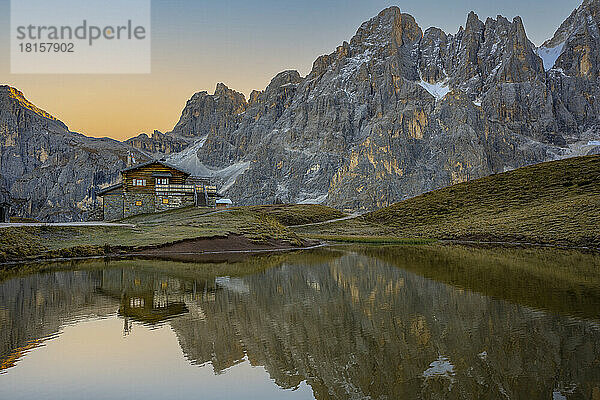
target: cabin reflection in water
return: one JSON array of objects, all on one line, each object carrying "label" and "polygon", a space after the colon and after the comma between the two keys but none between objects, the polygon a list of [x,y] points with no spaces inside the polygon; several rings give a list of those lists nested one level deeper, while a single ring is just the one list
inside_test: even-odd
[{"label": "cabin reflection in water", "polygon": [[203,301],[214,301],[217,287],[214,281],[185,281],[152,273],[141,273],[132,269],[111,269],[103,271],[99,292],[112,298],[119,302],[118,315],[124,319],[124,334],[128,334],[131,329],[131,321],[152,325],[160,323],[189,312],[191,308],[197,308],[196,304]]}]

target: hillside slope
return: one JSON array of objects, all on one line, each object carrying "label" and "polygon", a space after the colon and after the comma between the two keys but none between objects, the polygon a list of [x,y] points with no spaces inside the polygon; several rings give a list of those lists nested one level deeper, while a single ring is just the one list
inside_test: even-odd
[{"label": "hillside slope", "polygon": [[600,156],[592,155],[538,164],[433,191],[395,204],[352,220],[320,226],[316,230],[304,229],[303,233],[318,233],[324,235],[370,235],[487,241],[518,242],[600,247]]}]

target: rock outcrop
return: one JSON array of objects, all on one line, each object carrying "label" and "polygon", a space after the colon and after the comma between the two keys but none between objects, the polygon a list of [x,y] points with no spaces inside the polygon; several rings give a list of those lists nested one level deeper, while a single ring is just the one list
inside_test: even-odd
[{"label": "rock outcrop", "polygon": [[[5,193],[5,201],[12,203],[15,216],[30,217],[45,221],[85,220],[86,213],[93,208],[96,197],[95,193],[97,189],[118,179],[120,171],[125,165],[130,147],[115,140],[105,138],[101,139],[90,138],[68,130],[66,125],[49,114],[30,103],[19,90],[7,86],[0,86],[0,191]],[[144,155],[138,154],[137,158],[143,161]]]},{"label": "rock outcrop", "polygon": [[[173,133],[203,140],[194,156],[204,166],[217,169],[248,162],[248,168],[226,190],[227,195],[244,204],[277,202],[321,202],[335,207],[356,210],[374,209],[437,188],[534,163],[597,151],[599,106],[595,100],[598,89],[598,0],[586,0],[560,28],[554,38],[538,49],[527,37],[522,21],[518,16],[511,21],[501,16],[482,22],[474,12],[469,14],[465,25],[454,36],[432,27],[423,32],[412,16],[392,6],[362,25],[349,43],[345,42],[332,53],[318,58],[309,74],[303,78],[295,71],[286,71],[276,76],[264,91],[252,93],[249,100],[219,83],[214,95],[201,92],[190,99]],[[548,54],[558,46],[563,50],[549,68]]]},{"label": "rock outcrop", "polygon": [[190,143],[189,141],[174,135],[167,135],[155,129],[151,136],[148,136],[145,132],[124,142],[135,148],[150,155],[163,155],[181,152],[183,150],[188,147]]}]

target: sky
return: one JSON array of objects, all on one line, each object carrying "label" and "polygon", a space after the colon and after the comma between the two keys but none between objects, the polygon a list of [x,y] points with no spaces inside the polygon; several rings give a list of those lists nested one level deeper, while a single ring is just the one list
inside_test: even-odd
[{"label": "sky", "polygon": [[562,22],[580,4],[582,0],[506,0],[502,1],[480,0],[395,0],[311,0],[297,1],[273,0],[229,0],[213,1],[191,0],[152,0],[152,53],[151,73],[135,75],[63,74],[52,75],[10,74],[9,44],[10,0],[0,0],[0,84],[7,84],[21,90],[31,102],[62,120],[73,131],[96,137],[110,137],[120,140],[156,130],[168,133],[177,122],[185,103],[195,92],[206,90],[212,93],[219,81],[247,96],[253,89],[262,90],[278,72],[288,69],[298,70],[303,77],[309,72],[313,62],[319,55],[332,53],[344,40],[349,41],[360,25],[386,7],[396,5],[414,17],[423,30],[434,26],[454,34],[464,25],[469,11],[475,11],[481,20],[501,14],[510,19],[521,15],[530,40],[538,45],[550,38]]}]

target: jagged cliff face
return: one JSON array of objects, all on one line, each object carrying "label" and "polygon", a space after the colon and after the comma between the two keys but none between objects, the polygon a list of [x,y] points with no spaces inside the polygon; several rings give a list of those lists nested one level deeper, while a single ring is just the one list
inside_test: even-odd
[{"label": "jagged cliff face", "polygon": [[183,150],[189,146],[190,142],[184,138],[173,135],[166,135],[156,129],[151,136],[143,133],[124,142],[136,149],[149,155],[161,155],[181,152]]},{"label": "jagged cliff face", "polygon": [[[303,78],[295,71],[286,71],[276,76],[264,91],[252,93],[248,102],[239,94],[220,84],[214,95],[199,92],[188,103],[173,134],[203,139],[195,156],[204,165],[215,170],[247,162],[247,169],[224,191],[241,203],[253,203],[317,201],[340,208],[372,209],[437,188],[542,161],[597,151],[599,109],[594,99],[598,88],[598,0],[585,2],[561,27],[554,38],[539,49],[529,41],[520,17],[510,21],[501,16],[484,22],[471,12],[463,29],[453,36],[433,27],[423,32],[413,17],[392,6],[362,25],[349,43],[345,42],[331,54],[319,57],[308,75]],[[564,43],[561,55],[548,68],[549,47]]]},{"label": "jagged cliff face", "polygon": [[547,160],[600,152],[600,40],[600,0],[586,0],[559,28],[553,38],[538,48],[528,40],[521,18],[510,20],[500,16],[482,21],[472,12],[456,34],[448,34],[435,27],[423,31],[413,17],[392,6],[360,26],[354,37],[330,54],[318,57],[306,78],[295,71],[285,71],[275,76],[265,90],[252,92],[249,98],[219,83],[214,93],[198,92],[189,100],[172,132],[137,136],[122,144],[115,141],[92,139],[68,132],[67,126],[31,104],[10,88],[4,88],[0,105],[1,168],[0,198],[8,196],[18,204],[19,215],[50,219],[79,219],[94,199],[93,188],[115,180],[130,148],[139,152],[137,159],[168,155],[169,161],[193,174],[213,176],[226,196],[232,197],[237,204],[267,204],[275,202],[317,202],[343,209],[369,210],[445,186]]},{"label": "jagged cliff face", "polygon": [[124,167],[129,147],[114,140],[89,138],[69,131],[66,125],[49,114],[28,102],[20,91],[7,86],[0,86],[0,189],[5,201],[12,203],[16,216],[31,217],[46,221],[81,220],[92,207],[95,200],[95,191],[100,187],[118,179],[120,169]]},{"label": "jagged cliff face", "polygon": [[596,100],[600,94],[599,74],[600,62],[600,1],[594,0],[586,0],[579,8],[575,10],[556,32],[553,38],[544,43],[540,49],[540,53],[544,59],[548,77],[548,85],[554,96],[557,123],[564,129],[570,132],[584,132],[588,137],[593,135],[592,129],[598,130],[599,123],[600,103]]}]

